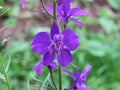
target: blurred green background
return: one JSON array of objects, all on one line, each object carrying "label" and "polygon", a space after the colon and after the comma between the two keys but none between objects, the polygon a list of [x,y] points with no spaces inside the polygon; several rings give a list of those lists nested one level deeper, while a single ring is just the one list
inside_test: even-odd
[{"label": "blurred green background", "polygon": [[[72,5],[74,8],[76,5],[90,13],[90,17],[79,17],[77,18],[83,22],[83,27],[81,31],[77,25],[73,24],[75,23],[69,22],[68,27],[73,29],[77,34],[80,38],[80,45],[77,51],[73,52],[74,59],[71,65],[66,68],[74,72],[74,70],[72,64],[78,66],[80,70],[82,70],[86,64],[90,64],[93,67],[88,76],[86,83],[88,87],[92,90],[120,90],[120,0],[74,0],[74,2]],[[44,68],[43,72],[41,76],[37,76],[34,71],[32,71],[33,66],[40,60],[40,55],[35,54],[31,49],[30,47],[30,43],[33,37],[37,32],[44,31],[48,31],[50,30],[51,20],[45,13],[41,12],[41,6],[39,2],[39,0],[27,0],[27,1],[24,6],[25,10],[20,10],[19,5],[20,0],[0,0],[0,41],[1,41],[8,37],[10,38],[4,50],[4,57],[3,55],[5,65],[7,65],[10,60],[10,66],[7,73],[9,77],[10,82],[12,86],[12,90],[53,90],[52,87],[49,77],[49,74],[47,68]],[[63,79],[63,86],[67,88],[68,87],[72,84],[72,80],[70,77],[63,73],[64,78]],[[1,68],[0,69],[0,90],[7,90],[7,88],[3,80]],[[56,80],[57,85],[58,81],[57,72],[53,72]],[[51,2],[44,0],[47,6],[51,3]]]}]

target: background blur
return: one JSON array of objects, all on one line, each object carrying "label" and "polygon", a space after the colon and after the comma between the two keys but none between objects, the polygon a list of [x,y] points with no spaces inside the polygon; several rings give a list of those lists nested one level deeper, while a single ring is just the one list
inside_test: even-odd
[{"label": "background blur", "polygon": [[[90,72],[88,76],[86,84],[92,90],[120,90],[120,0],[72,0],[75,2],[71,5],[74,6],[78,6],[82,9],[86,10],[90,13],[90,17],[79,17],[78,19],[82,21],[83,23],[83,27],[81,31],[77,25],[73,24],[75,23],[69,22],[68,27],[72,28],[75,32],[79,35],[81,44],[76,52],[73,52],[74,59],[72,63],[73,64],[79,67],[81,71],[85,65],[88,64],[92,65],[93,69]],[[32,71],[33,66],[39,61],[40,57],[41,56],[36,54],[31,50],[30,45],[30,43],[33,37],[37,32],[44,31],[48,31],[50,30],[51,20],[46,14],[41,11],[41,6],[39,0],[27,0],[27,1],[24,6],[25,10],[20,10],[19,5],[20,0],[0,0],[0,41],[1,41],[6,38],[10,38],[4,51],[4,62],[6,66],[9,61],[10,61],[10,66],[8,72],[9,79],[12,86],[12,90],[53,90],[51,86],[50,80],[49,78],[48,71],[45,67],[41,76],[37,76],[34,71]],[[72,79],[68,76],[65,74],[62,75],[66,77],[64,77],[63,80],[63,86],[65,87],[69,87],[72,83]],[[2,81],[1,71],[1,67],[0,69],[0,90],[7,90],[6,86],[3,80]],[[44,0],[45,4],[48,5],[50,4],[52,0]],[[68,68],[69,70],[74,71],[73,67],[71,64]],[[57,72],[55,72],[56,83],[58,83]]]}]

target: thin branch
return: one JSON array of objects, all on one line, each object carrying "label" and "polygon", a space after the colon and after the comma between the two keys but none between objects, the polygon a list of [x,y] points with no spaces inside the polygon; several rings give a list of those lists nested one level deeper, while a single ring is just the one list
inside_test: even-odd
[{"label": "thin branch", "polygon": [[47,10],[45,7],[44,2],[43,4],[43,0],[40,0],[41,3],[43,8],[48,15],[52,18],[54,18]]}]

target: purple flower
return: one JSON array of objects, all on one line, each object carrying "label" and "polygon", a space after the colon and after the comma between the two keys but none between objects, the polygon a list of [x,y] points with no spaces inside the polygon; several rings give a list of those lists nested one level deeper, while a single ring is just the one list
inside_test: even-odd
[{"label": "purple flower", "polygon": [[57,0],[57,5],[59,6],[66,1],[67,2],[71,2],[73,0]]},{"label": "purple flower", "polygon": [[26,0],[21,0],[20,3],[20,8],[23,9],[23,6]]},{"label": "purple flower", "polygon": [[79,39],[78,37],[72,30],[68,29],[63,30],[61,34],[58,27],[58,26],[55,21],[54,21],[51,27],[50,35],[46,32],[41,32],[36,35],[33,39],[31,44],[32,50],[38,54],[42,54],[43,56],[43,64],[47,66],[57,58],[58,62],[61,66],[65,67],[71,63],[72,61],[72,56],[70,52],[71,51],[75,50],[78,47],[79,43]]},{"label": "purple flower", "polygon": [[57,5],[61,5],[63,0],[57,0]]},{"label": "purple flower", "polygon": [[[72,0],[57,0],[57,13],[56,11],[57,17],[58,19],[63,21],[65,25],[67,24],[69,20],[73,21],[75,23],[79,26],[80,26],[81,29],[82,27],[82,22],[77,20],[78,19],[73,18],[75,17],[82,16],[88,16],[89,15],[86,11],[82,10],[81,9],[77,7],[73,8],[70,8],[70,5]],[[51,5],[47,7],[48,12],[51,14],[53,14],[53,6]]]},{"label": "purple flower", "polygon": [[68,89],[64,89],[67,90],[74,90],[72,89],[79,90],[90,90],[85,84],[86,79],[89,72],[92,68],[90,65],[86,65],[81,73],[80,73],[78,69],[76,67],[76,75],[73,75],[70,71],[66,70],[64,70],[64,72],[71,76],[74,81],[73,85]]},{"label": "purple flower", "polygon": [[[36,74],[39,75],[42,73],[42,69],[44,65],[45,66],[43,63],[43,60],[40,60],[33,68],[34,71],[36,71]],[[55,62],[50,63],[48,66],[45,67],[48,67],[50,69],[55,70],[53,71],[57,70],[57,66]]]}]

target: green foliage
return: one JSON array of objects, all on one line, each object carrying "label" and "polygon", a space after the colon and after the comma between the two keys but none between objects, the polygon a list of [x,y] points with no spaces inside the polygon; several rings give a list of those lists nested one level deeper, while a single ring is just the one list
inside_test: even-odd
[{"label": "green foliage", "polygon": [[106,33],[113,33],[117,30],[117,26],[113,20],[101,17],[100,19],[99,17],[99,22],[104,29]]},{"label": "green foliage", "polygon": [[4,7],[0,6],[1,7],[0,10],[0,18],[2,16],[6,16],[10,10],[10,8],[6,7]]},{"label": "green foliage", "polygon": [[120,0],[107,0],[111,7],[117,10],[120,10]]},{"label": "green foliage", "polygon": [[89,3],[89,2],[93,2],[95,0],[79,0],[82,2],[86,5],[90,4]]},{"label": "green foliage", "polygon": [[0,0],[0,5],[3,5],[4,4],[4,0]]},{"label": "green foliage", "polygon": [[12,27],[12,26],[16,25],[17,20],[14,18],[10,18],[4,21],[4,25],[8,27]]},{"label": "green foliage", "polygon": [[98,11],[99,9],[98,15],[99,13],[100,18],[98,18],[98,22],[103,28],[107,34],[113,33],[117,31],[118,29],[118,28],[114,20],[115,16],[116,16],[111,10],[103,8],[99,8]]}]

